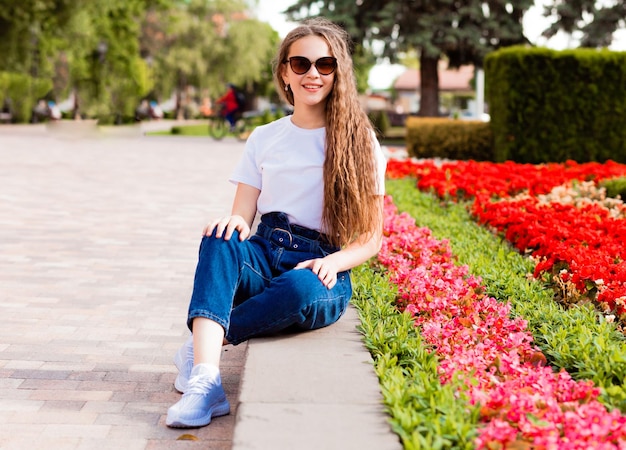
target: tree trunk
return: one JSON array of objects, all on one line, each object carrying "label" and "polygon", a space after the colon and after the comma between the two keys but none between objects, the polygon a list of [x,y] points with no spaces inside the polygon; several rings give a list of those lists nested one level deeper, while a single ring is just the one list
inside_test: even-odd
[{"label": "tree trunk", "polygon": [[438,66],[439,58],[433,57],[425,56],[423,51],[420,60],[420,107],[418,115],[424,117],[439,117],[439,85]]}]

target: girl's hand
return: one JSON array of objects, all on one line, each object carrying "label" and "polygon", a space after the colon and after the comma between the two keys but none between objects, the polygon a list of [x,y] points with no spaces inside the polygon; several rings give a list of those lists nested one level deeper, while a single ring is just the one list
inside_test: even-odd
[{"label": "girl's hand", "polygon": [[329,289],[333,288],[337,281],[338,268],[328,256],[324,258],[321,258],[303,261],[296,265],[293,269],[298,269],[309,268],[315,273],[323,284]]},{"label": "girl's hand", "polygon": [[204,228],[203,233],[204,236],[211,236],[214,230],[216,231],[216,238],[223,238],[225,240],[229,240],[235,230],[239,231],[239,239],[242,241],[246,239],[250,234],[250,227],[243,217],[238,215],[232,215],[219,218],[211,222]]}]

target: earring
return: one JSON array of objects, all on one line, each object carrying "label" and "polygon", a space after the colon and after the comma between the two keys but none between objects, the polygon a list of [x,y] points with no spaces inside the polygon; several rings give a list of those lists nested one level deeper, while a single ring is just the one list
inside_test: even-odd
[{"label": "earring", "polygon": [[290,85],[286,84],[284,90],[287,92],[289,90],[289,86]]}]

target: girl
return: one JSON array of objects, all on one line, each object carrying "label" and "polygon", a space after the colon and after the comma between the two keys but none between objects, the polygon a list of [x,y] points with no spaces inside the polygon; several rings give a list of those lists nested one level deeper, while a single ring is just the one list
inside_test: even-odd
[{"label": "girl", "polygon": [[[187,323],[193,335],[174,358],[180,372],[174,385],[185,395],[168,410],[166,424],[172,427],[195,427],[207,425],[213,417],[229,414],[230,408],[221,384],[219,369],[222,343],[238,344],[250,338],[285,331],[318,329],[335,323],[345,311],[352,293],[349,270],[376,255],[381,245],[385,160],[370,123],[358,100],[347,33],[329,21],[320,18],[307,21],[290,32],[283,41],[274,65],[274,79],[285,98],[294,108],[293,114],[256,129],[248,139],[243,157],[230,179],[237,187],[231,215],[214,220],[204,228]],[[258,212],[261,216],[256,233],[250,237],[252,224]]]}]

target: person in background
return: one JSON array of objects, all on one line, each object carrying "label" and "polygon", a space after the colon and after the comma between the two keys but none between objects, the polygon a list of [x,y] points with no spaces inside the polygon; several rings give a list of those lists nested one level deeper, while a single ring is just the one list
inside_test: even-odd
[{"label": "person in background", "polygon": [[149,102],[149,106],[150,118],[155,119],[161,119],[164,117],[164,113],[159,105],[154,99]]},{"label": "person in background", "polygon": [[236,119],[236,115],[239,111],[240,107],[239,103],[237,99],[237,92],[235,86],[231,84],[229,84],[226,92],[223,96],[216,100],[216,104],[220,105],[221,109],[220,114],[228,121],[230,125],[231,131],[235,129]]},{"label": "person in background", "polygon": [[[173,359],[179,370],[174,386],[183,394],[180,400],[168,409],[166,423],[170,427],[199,427],[209,424],[212,418],[230,413],[230,405],[223,390],[219,368],[223,343],[238,344],[254,337],[317,329],[335,323],[345,312],[352,294],[350,269],[375,256],[381,247],[384,182],[386,162],[370,121],[360,105],[349,47],[349,36],[342,28],[322,18],[305,21],[289,33],[282,42],[274,66],[274,80],[285,100],[293,106],[293,114],[256,128],[247,140],[243,156],[230,178],[237,187],[230,215],[214,219],[204,228],[186,324],[192,333]],[[255,233],[251,231],[257,214],[261,218]]]},{"label": "person in background", "polygon": [[204,118],[211,116],[213,112],[212,110],[212,106],[210,98],[206,97],[203,97],[202,100],[200,108],[200,112]]}]

